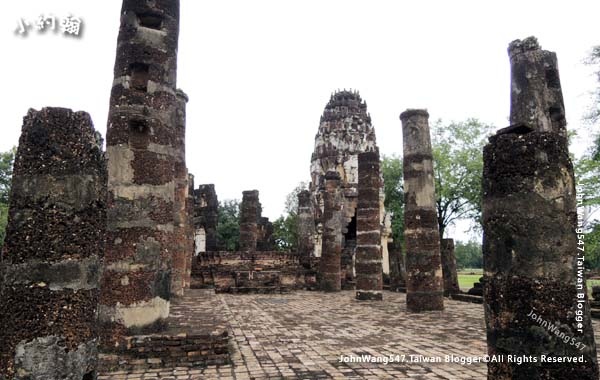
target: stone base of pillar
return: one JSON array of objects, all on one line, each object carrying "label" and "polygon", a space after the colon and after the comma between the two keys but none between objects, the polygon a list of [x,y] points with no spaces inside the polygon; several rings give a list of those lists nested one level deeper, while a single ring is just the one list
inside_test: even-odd
[{"label": "stone base of pillar", "polygon": [[444,309],[443,298],[443,291],[429,292],[410,291],[409,293],[407,290],[407,310],[410,312],[437,311],[441,311]]},{"label": "stone base of pillar", "polygon": [[357,290],[356,293],[356,299],[359,300],[371,300],[382,301],[383,299],[383,295],[381,291],[363,290]]}]

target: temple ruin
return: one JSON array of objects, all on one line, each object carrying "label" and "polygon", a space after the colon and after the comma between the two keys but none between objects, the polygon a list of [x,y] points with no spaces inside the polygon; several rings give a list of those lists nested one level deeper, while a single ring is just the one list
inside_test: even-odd
[{"label": "temple ruin", "polygon": [[[322,257],[324,226],[322,221],[324,210],[325,175],[330,171],[338,172],[340,179],[340,192],[342,199],[342,217],[340,221],[342,233],[342,286],[347,289],[353,289],[355,284],[355,253],[357,237],[358,171],[358,153],[377,151],[377,147],[375,133],[367,107],[358,92],[344,90],[333,93],[325,108],[315,140],[315,147],[311,159],[311,181],[309,189],[311,195],[314,229],[310,228],[304,231],[314,231],[314,236],[300,238],[311,240],[314,251],[312,257]],[[389,275],[389,263],[387,245],[391,235],[391,226],[383,208],[384,195],[381,181],[379,189],[381,238],[383,272]]]},{"label": "temple ruin", "polygon": [[[594,287],[589,302],[582,255],[578,255],[583,230],[577,219],[577,192],[568,147],[565,113],[556,54],[542,49],[534,37],[513,41],[508,48],[511,70],[510,126],[497,131],[484,148],[482,208],[484,275],[466,294],[459,289],[454,240],[440,237],[428,111],[411,108],[402,113],[404,193],[404,241],[391,241],[391,215],[385,209],[380,155],[367,106],[357,91],[336,91],[330,98],[321,117],[310,165],[310,186],[297,194],[297,241],[286,242],[263,215],[258,190],[243,190],[239,213],[239,231],[234,221],[230,240],[219,228],[219,203],[214,183],[196,186],[186,160],[186,121],[189,97],[176,85],[179,26],[179,0],[123,0],[108,120],[106,151],[88,113],[62,108],[30,109],[24,119],[14,165],[7,232],[0,259],[0,380],[111,380],[115,379],[418,378],[559,379],[598,379],[598,364],[592,317],[600,318],[600,287]],[[429,363],[422,359],[444,354],[472,358],[499,357],[497,361]],[[510,361],[509,357],[542,357],[583,358],[580,362]],[[394,359],[384,364],[351,362],[350,356]],[[234,241],[239,232],[239,247],[226,251],[222,241]]]},{"label": "temple ruin", "polygon": [[[484,148],[483,209],[484,296],[486,317],[488,350],[490,355],[512,355],[583,356],[584,363],[570,363],[526,362],[519,365],[509,362],[488,362],[488,379],[524,378],[581,379],[598,379],[597,353],[591,322],[587,291],[582,271],[578,275],[575,268],[578,264],[583,268],[582,259],[578,255],[576,195],[573,168],[569,155],[556,54],[542,50],[534,36],[526,39],[511,42],[508,49],[511,65],[511,126],[499,130]],[[560,335],[543,327],[543,322],[559,326]]]},{"label": "temple ruin", "polygon": [[96,320],[99,291],[99,279],[104,251],[106,223],[106,166],[100,140],[87,113],[60,108],[44,108],[39,111],[30,109],[24,119],[19,145],[15,158],[10,203],[10,219],[1,257],[0,298],[3,302],[0,313],[0,379],[66,379],[71,380],[92,379],[96,377],[98,355],[97,348],[99,332]]}]

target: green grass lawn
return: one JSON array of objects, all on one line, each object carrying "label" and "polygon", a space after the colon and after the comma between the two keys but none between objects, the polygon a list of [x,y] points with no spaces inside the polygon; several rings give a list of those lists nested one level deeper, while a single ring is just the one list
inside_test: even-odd
[{"label": "green grass lawn", "polygon": [[[472,288],[474,283],[479,281],[479,279],[482,275],[482,269],[465,269],[458,272],[458,278],[459,286],[461,290],[466,291]],[[591,295],[592,286],[600,285],[600,279],[596,279],[592,280],[587,280],[587,285],[588,291]],[[477,274],[470,274],[475,273]]]},{"label": "green grass lawn", "polygon": [[459,288],[464,291],[466,291],[473,287],[474,283],[479,281],[481,274],[463,274],[459,273],[458,276]]}]

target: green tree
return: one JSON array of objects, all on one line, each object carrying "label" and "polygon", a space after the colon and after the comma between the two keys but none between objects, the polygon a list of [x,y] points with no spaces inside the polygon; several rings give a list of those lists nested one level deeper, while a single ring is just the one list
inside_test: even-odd
[{"label": "green tree", "polygon": [[226,200],[222,202],[219,202],[218,213],[217,236],[219,247],[219,249],[229,251],[236,251],[239,247],[239,231],[240,223],[239,218],[240,208],[240,204],[239,200],[235,199],[233,200]]},{"label": "green tree", "polygon": [[391,217],[392,237],[395,245],[401,246],[404,241],[404,204],[403,181],[403,166],[402,159],[395,155],[390,156],[383,156],[381,164],[381,174],[382,172],[385,199],[384,204],[386,211],[391,212]]},{"label": "green tree", "polygon": [[15,154],[16,154],[16,149],[14,146],[11,150],[0,153],[0,247],[2,246],[4,241],[8,219],[8,208],[12,176],[12,172]]},{"label": "green tree", "polygon": [[483,167],[482,150],[493,127],[485,124],[476,119],[467,119],[466,121],[447,124],[443,124],[441,120],[434,124],[432,136],[432,150],[434,161],[434,172],[438,221],[441,239],[447,227],[460,219],[470,219],[475,222],[476,228],[480,227],[481,211],[481,187]]},{"label": "green tree", "polygon": [[276,249],[280,251],[294,251],[297,249],[298,239],[298,194],[307,188],[307,182],[301,182],[287,195],[285,204],[284,215],[280,216],[273,224],[274,230],[273,234],[275,242]]},{"label": "green tree", "polygon": [[585,250],[585,259],[584,263],[586,268],[593,269],[600,268],[600,222],[596,221],[592,222],[588,232],[584,235],[585,237],[584,244]]},{"label": "green tree", "polygon": [[10,150],[5,152],[0,152],[0,204],[4,204],[7,205],[10,191],[12,176],[12,172],[14,160],[16,152],[16,147],[14,147]]},{"label": "green tree", "polygon": [[482,246],[478,241],[472,240],[464,244],[462,241],[457,241],[455,245],[455,252],[457,268],[461,269],[468,268],[482,268],[483,266]]}]

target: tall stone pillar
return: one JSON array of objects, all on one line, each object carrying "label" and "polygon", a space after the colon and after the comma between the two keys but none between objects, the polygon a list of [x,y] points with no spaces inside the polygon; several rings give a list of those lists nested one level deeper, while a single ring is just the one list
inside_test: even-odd
[{"label": "tall stone pillar", "polygon": [[315,229],[314,214],[311,206],[312,204],[310,191],[304,190],[298,194],[298,253],[300,262],[304,265],[308,265],[310,258],[314,251],[314,245]]},{"label": "tall stone pillar", "polygon": [[381,226],[380,221],[380,201],[379,197],[380,189],[380,163],[378,150],[358,154],[358,193],[357,216],[357,242],[355,258],[356,282],[356,299],[361,300],[382,300],[382,289],[383,285],[382,274]]},{"label": "tall stone pillar", "polygon": [[258,232],[259,198],[259,194],[258,190],[251,190],[247,191],[243,191],[243,196],[240,208],[240,238],[239,242],[240,246],[240,251],[256,251],[257,248]]},{"label": "tall stone pillar", "polygon": [[441,239],[441,256],[444,285],[444,295],[447,296],[451,294],[458,294],[460,291],[458,280],[456,260],[454,249],[455,247],[453,239]]},{"label": "tall stone pillar", "polygon": [[119,336],[126,334],[129,327],[161,326],[158,322],[169,316],[172,259],[177,239],[175,231],[175,168],[180,176],[183,169],[181,163],[181,127],[174,122],[179,103],[176,91],[176,74],[179,19],[179,1],[157,1],[123,0],[122,10],[108,120],[107,139],[109,205],[106,260],[102,282],[100,318],[105,323],[113,326],[105,326],[107,344],[113,347],[117,345]]},{"label": "tall stone pillar", "polygon": [[98,333],[96,319],[99,289],[99,274],[105,246],[106,212],[106,166],[99,136],[95,133],[90,116],[86,113],[60,108],[44,108],[40,111],[30,109],[25,117],[14,165],[7,231],[0,262],[0,379],[61,379],[76,380],[96,378],[97,350]]},{"label": "tall stone pillar", "polygon": [[429,116],[426,110],[416,109],[408,109],[400,115],[403,129],[403,146],[404,158],[403,162],[405,209],[404,213],[407,281],[407,307],[409,311],[414,312],[443,309],[443,281],[440,252],[440,242],[435,200],[435,184],[433,174],[433,162],[428,121]]},{"label": "tall stone pillar", "polygon": [[188,173],[187,176],[187,185],[188,187],[185,205],[186,210],[185,237],[186,263],[184,279],[184,288],[190,288],[191,282],[191,274],[193,259],[195,255],[195,244],[194,237],[195,233],[194,220],[194,212],[195,202],[193,194],[194,184],[194,176]]},{"label": "tall stone pillar", "polygon": [[187,213],[188,183],[188,175],[185,156],[186,102],[188,102],[188,97],[182,90],[178,89],[176,90],[177,104],[173,122],[176,128],[173,142],[174,160],[174,179],[175,185],[174,208],[174,224],[175,244],[172,249],[171,294],[178,296],[182,296],[185,288],[185,278],[188,258],[187,225],[188,220]]},{"label": "tall stone pillar", "polygon": [[567,137],[565,112],[556,54],[552,52],[541,49],[535,37],[530,37],[523,40],[514,40],[509,47],[509,53],[511,72],[511,93],[510,103],[511,107],[510,120],[511,125],[525,125],[541,132],[553,132],[562,137]]},{"label": "tall stone pillar", "polygon": [[341,273],[342,229],[342,203],[340,185],[341,178],[337,172],[330,171],[325,174],[325,186],[323,194],[324,204],[324,209],[322,217],[323,230],[322,247],[321,257],[319,263],[319,281],[320,289],[326,291],[341,291]]},{"label": "tall stone pillar", "polygon": [[[537,109],[533,117],[521,111],[535,103],[550,103],[557,95],[547,90],[559,84],[555,53],[540,50],[535,39],[529,38],[524,41],[514,41],[509,46],[510,62],[519,61],[511,66],[520,73],[513,73],[512,89],[519,88],[531,94],[511,106],[511,120],[515,125],[499,130],[484,149],[483,197],[482,201],[484,272],[484,297],[486,317],[488,350],[490,355],[514,355],[537,358],[535,362],[529,361],[519,364],[507,361],[488,363],[488,379],[526,378],[533,379],[599,379],[594,334],[592,328],[582,260],[578,249],[576,197],[572,162],[569,157],[567,137],[562,128],[549,128],[544,120],[553,120],[553,109]],[[545,362],[541,356],[583,358],[583,362]],[[542,59],[549,64],[542,71],[538,60]]]}]

